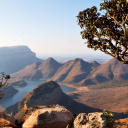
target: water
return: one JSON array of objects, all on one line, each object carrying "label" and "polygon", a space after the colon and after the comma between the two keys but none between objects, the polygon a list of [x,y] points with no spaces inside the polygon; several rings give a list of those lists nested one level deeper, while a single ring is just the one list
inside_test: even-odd
[{"label": "water", "polygon": [[[16,88],[19,92],[16,94],[6,99],[2,100],[0,100],[0,105],[5,108],[10,106],[18,102],[22,99],[24,95],[31,91],[38,85],[46,81],[43,80],[33,81],[26,80],[25,82],[27,82],[27,86],[23,87],[20,87]],[[73,88],[68,87],[64,85],[60,85],[61,88],[64,93],[71,92],[71,91],[75,91],[75,89]]]}]

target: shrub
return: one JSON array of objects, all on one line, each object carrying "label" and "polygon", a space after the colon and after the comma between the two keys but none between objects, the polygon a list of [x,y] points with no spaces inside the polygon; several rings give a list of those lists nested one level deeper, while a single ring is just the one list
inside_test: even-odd
[{"label": "shrub", "polygon": [[103,110],[103,115],[106,117],[107,121],[107,127],[110,128],[114,128],[115,124],[114,115],[113,113],[109,113],[105,111],[107,110]]}]

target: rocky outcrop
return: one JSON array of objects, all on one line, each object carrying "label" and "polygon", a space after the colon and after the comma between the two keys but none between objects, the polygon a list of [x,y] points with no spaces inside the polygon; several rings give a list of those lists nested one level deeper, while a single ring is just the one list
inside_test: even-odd
[{"label": "rocky outcrop", "polygon": [[31,107],[38,105],[51,105],[58,104],[62,106],[65,106],[66,108],[67,109],[74,113],[87,112],[87,113],[89,112],[100,111],[100,110],[92,108],[82,104],[75,101],[67,95],[64,93],[62,91],[60,87],[56,82],[52,81],[49,81],[45,82],[39,85],[33,90],[25,95],[22,100],[15,104],[11,106],[6,109],[8,113],[9,112],[13,112],[14,115],[20,111],[24,106],[26,104],[28,108]]},{"label": "rocky outcrop", "polygon": [[64,107],[58,105],[54,106],[53,108],[53,106],[45,108],[42,108],[42,110],[40,106],[40,109],[36,110],[33,112],[32,113],[24,123],[22,126],[24,128],[34,128],[32,127],[37,128],[41,127],[44,128],[66,128],[67,125],[73,122],[74,118],[73,114],[68,110]]},{"label": "rocky outcrop", "polygon": [[14,117],[13,117],[10,115],[6,113],[2,113],[0,110],[0,127],[14,127],[12,128],[17,127],[15,123],[15,121]]},{"label": "rocky outcrop", "polygon": [[125,119],[120,119],[115,121],[115,127],[118,128],[128,128],[128,118],[123,118]]},{"label": "rocky outcrop", "polygon": [[32,64],[37,61],[43,61],[37,58],[35,53],[30,50],[27,46],[11,46],[9,47],[1,47],[0,50],[0,70],[1,72],[5,72],[6,74],[10,74],[14,72],[18,71],[22,69],[26,66]]},{"label": "rocky outcrop", "polygon": [[94,113],[89,113],[88,115],[85,113],[80,113],[76,118],[74,121],[74,128],[106,128],[107,124],[106,126],[106,119],[103,115],[103,113],[100,113],[96,112]]}]

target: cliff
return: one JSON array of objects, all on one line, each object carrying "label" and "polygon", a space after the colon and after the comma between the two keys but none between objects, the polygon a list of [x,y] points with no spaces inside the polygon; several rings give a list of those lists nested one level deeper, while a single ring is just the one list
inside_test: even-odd
[{"label": "cliff", "polygon": [[37,61],[43,61],[37,58],[35,53],[30,50],[31,49],[26,46],[11,46],[9,47],[0,47],[0,71],[2,72],[6,72],[4,73],[8,74],[18,71],[22,69],[26,66],[32,64]]}]

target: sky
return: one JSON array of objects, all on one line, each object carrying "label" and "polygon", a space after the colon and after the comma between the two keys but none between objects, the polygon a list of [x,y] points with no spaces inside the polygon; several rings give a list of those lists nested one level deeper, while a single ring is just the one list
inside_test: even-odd
[{"label": "sky", "polygon": [[86,44],[85,43],[86,41],[82,39],[80,33],[81,29],[80,28],[77,24],[77,19],[76,17],[80,11],[90,7],[95,6],[99,9],[100,5],[101,2],[102,4],[102,0],[0,0],[0,47],[6,46],[25,45],[26,45],[39,56],[78,56],[87,54],[96,55],[104,55],[104,53],[99,52],[95,52],[94,50],[87,48]]}]

